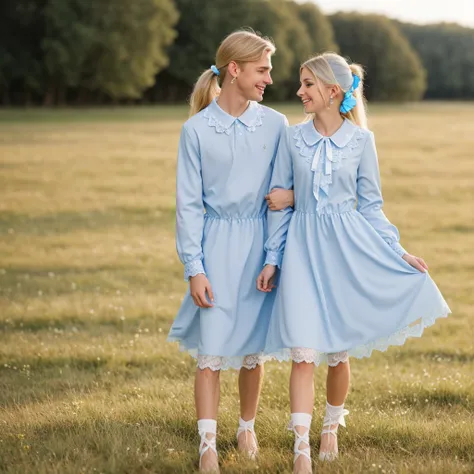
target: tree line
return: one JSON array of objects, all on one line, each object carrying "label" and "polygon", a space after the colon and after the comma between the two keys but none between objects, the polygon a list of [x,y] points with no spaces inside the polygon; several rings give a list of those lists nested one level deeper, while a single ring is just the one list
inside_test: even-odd
[{"label": "tree line", "polygon": [[352,13],[323,14],[315,3],[299,3],[289,0],[107,0],[4,0],[0,5],[0,105],[59,105],[63,104],[180,102],[186,100],[198,75],[213,63],[216,48],[227,33],[242,27],[250,27],[261,34],[272,38],[278,48],[273,60],[274,87],[270,87],[268,96],[273,100],[289,100],[294,98],[298,85],[298,71],[300,63],[314,54],[328,50],[338,52],[353,61],[363,64],[367,70],[366,95],[369,100],[392,101],[418,100],[424,98],[449,99],[474,99],[474,30],[454,24],[415,25],[395,21],[383,16]]}]

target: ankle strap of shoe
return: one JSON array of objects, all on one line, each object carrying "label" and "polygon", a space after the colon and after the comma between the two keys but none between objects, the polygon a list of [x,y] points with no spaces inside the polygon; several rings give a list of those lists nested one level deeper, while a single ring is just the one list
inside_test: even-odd
[{"label": "ankle strap of shoe", "polygon": [[[216,441],[216,435],[213,433],[203,432],[199,432],[201,438],[199,450],[201,458],[204,453],[210,449],[215,452],[216,456],[217,454]],[[213,434],[213,438],[207,438],[207,434]]]},{"label": "ankle strap of shoe", "polygon": [[[311,461],[309,442],[309,428],[305,426],[299,425],[295,425],[291,422],[288,426],[288,430],[293,431],[295,435],[294,450],[294,462],[301,455],[303,455]],[[303,433],[299,433],[296,429],[297,426],[305,428],[307,430]],[[308,445],[306,448],[300,449],[301,442]]]},{"label": "ankle strap of shoe", "polygon": [[[338,429],[339,425],[346,427],[345,416],[349,414],[349,410],[343,409],[343,405],[342,407],[331,407],[332,409],[327,408],[326,415],[323,422],[323,427],[322,434],[329,433],[336,434]],[[336,425],[333,429],[329,428],[334,425]],[[333,409],[336,408],[337,410]]]},{"label": "ankle strap of shoe", "polygon": [[254,418],[250,420],[246,421],[241,418],[239,418],[239,423],[238,434],[243,433],[241,432],[247,431],[252,433],[254,432],[255,418]]},{"label": "ankle strap of shoe", "polygon": [[256,418],[246,421],[241,418],[239,418],[239,427],[236,434],[237,438],[237,440],[242,433],[246,433],[248,432],[253,436],[255,443],[257,443],[257,439],[256,434],[254,429],[255,419]]}]

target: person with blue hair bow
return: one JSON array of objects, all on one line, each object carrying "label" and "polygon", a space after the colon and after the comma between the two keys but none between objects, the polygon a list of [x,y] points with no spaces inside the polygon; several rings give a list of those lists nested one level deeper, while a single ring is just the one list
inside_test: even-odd
[{"label": "person with blue hair bow", "polygon": [[337,430],[339,425],[345,426],[344,416],[349,413],[344,407],[350,380],[349,356],[360,358],[370,356],[373,350],[385,351],[390,345],[402,345],[409,336],[418,336],[439,317],[447,316],[450,309],[427,271],[428,267],[422,258],[410,254],[400,245],[398,229],[384,216],[378,163],[373,132],[368,130],[363,95],[363,68],[356,64],[349,64],[341,55],[325,53],[305,61],[300,70],[301,86],[297,93],[310,120],[288,128],[279,145],[270,188],[294,189],[294,208],[269,213],[265,266],[257,280],[257,288],[264,292],[272,292],[276,269],[280,268],[279,282],[266,342],[265,353],[269,358],[293,360],[290,381],[291,430],[295,433],[294,472],[311,472],[309,432],[314,402],[313,367],[324,361],[328,364],[327,401],[320,447],[320,459],[331,461],[338,455]]}]

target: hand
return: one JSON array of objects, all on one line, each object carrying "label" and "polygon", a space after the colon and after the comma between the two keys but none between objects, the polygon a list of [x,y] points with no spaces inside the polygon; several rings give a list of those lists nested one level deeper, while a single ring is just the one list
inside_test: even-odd
[{"label": "hand", "polygon": [[[210,282],[204,274],[197,274],[196,276],[190,277],[190,292],[194,302],[197,307],[204,308],[208,308],[213,307],[214,298]],[[208,297],[206,297],[206,292]]]},{"label": "hand", "polygon": [[276,270],[276,266],[267,264],[261,272],[257,279],[257,290],[264,292],[270,292],[276,287],[273,283],[275,278]]},{"label": "hand", "polygon": [[428,266],[425,262],[421,257],[417,257],[407,253],[405,253],[402,257],[403,259],[413,267],[423,273],[425,273],[427,269],[428,271]]},{"label": "hand", "polygon": [[269,209],[273,211],[278,211],[294,205],[294,194],[293,190],[287,190],[279,188],[274,188],[265,196]]}]

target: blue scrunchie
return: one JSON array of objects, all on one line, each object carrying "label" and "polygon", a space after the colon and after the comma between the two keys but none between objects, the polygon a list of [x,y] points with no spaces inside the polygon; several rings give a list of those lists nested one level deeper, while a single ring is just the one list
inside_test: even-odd
[{"label": "blue scrunchie", "polygon": [[354,74],[352,74],[353,79],[353,83],[350,89],[344,94],[344,98],[341,104],[340,108],[340,112],[344,113],[348,112],[355,107],[357,103],[355,98],[353,95],[354,90],[357,88],[360,82],[360,77]]},{"label": "blue scrunchie", "polygon": [[211,69],[214,74],[218,76],[220,75],[220,71],[219,70],[215,65],[212,65],[210,69]]}]

